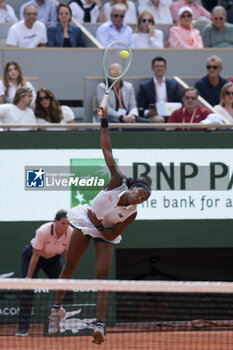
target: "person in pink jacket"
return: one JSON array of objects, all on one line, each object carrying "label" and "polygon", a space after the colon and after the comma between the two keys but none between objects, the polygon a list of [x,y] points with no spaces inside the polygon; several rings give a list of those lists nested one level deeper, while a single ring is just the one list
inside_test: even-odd
[{"label": "person in pink jacket", "polygon": [[191,8],[193,12],[193,20],[196,21],[201,17],[202,19],[203,17],[209,20],[211,20],[211,16],[210,12],[205,9],[204,7],[192,0],[176,0],[178,1],[174,1],[170,6],[170,11],[173,18],[174,23],[178,23],[179,19],[179,11],[182,7],[186,6]]},{"label": "person in pink jacket", "polygon": [[191,8],[187,7],[182,7],[179,11],[179,22],[178,26],[175,26],[170,29],[169,38],[169,47],[172,48],[185,48],[190,49],[199,48],[203,48],[203,43],[201,35],[199,30],[198,29],[194,29],[192,25],[193,14]]}]

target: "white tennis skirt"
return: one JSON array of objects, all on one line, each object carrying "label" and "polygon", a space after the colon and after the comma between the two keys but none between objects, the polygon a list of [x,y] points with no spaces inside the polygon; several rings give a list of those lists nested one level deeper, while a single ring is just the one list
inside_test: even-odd
[{"label": "white tennis skirt", "polygon": [[86,204],[83,205],[79,204],[79,205],[74,207],[68,212],[67,217],[71,225],[75,227],[80,230],[84,235],[88,235],[94,238],[99,238],[104,239],[102,240],[115,244],[121,243],[120,242],[122,238],[120,234],[117,238],[111,241],[105,239],[101,232],[97,229],[91,221],[88,216],[88,210],[89,206]]}]

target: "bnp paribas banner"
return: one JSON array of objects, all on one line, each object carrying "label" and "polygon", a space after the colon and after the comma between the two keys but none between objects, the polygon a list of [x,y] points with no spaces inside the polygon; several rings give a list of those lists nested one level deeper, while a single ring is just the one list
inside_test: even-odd
[{"label": "bnp paribas banner", "polygon": [[[113,154],[122,172],[126,177],[143,178],[147,179],[153,189],[150,199],[138,206],[137,220],[165,220],[174,219],[178,220],[195,219],[228,219],[233,217],[233,149],[114,149]],[[73,206],[80,204],[86,204],[90,205],[96,194],[105,187],[109,180],[109,172],[106,166],[100,149],[46,149],[42,150],[0,150],[1,171],[0,176],[0,221],[33,221],[52,220],[56,211],[62,208],[69,210]]]}]

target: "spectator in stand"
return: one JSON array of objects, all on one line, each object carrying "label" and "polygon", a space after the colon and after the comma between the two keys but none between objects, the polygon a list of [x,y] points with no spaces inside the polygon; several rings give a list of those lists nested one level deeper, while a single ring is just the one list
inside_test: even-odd
[{"label": "spectator in stand", "polygon": [[[137,106],[134,89],[132,84],[126,81],[120,79],[114,86],[110,91],[109,96],[107,103],[107,107],[108,119],[111,122],[120,122],[135,123],[137,119],[138,115],[138,111]],[[114,78],[118,77],[122,73],[122,69],[121,65],[117,63],[112,63],[109,68],[109,75]],[[105,93],[105,82],[102,82],[97,85],[97,95],[98,103],[101,104],[103,97]],[[110,79],[110,85],[113,83]]]},{"label": "spectator in stand", "polygon": [[54,95],[48,88],[42,88],[37,91],[37,95],[35,103],[35,110],[34,112],[36,117],[36,121],[38,124],[59,123],[57,124],[71,123],[75,123],[75,117],[73,111],[67,106],[60,106],[59,102]]},{"label": "spectator in stand", "polygon": [[172,18],[169,6],[170,6],[170,1],[164,0],[139,0],[138,10],[139,14],[143,11],[146,10],[150,11],[152,14],[156,23],[169,24],[173,23],[173,18]]},{"label": "spectator in stand", "polygon": [[180,25],[171,27],[169,35],[169,47],[172,48],[183,48],[190,49],[199,48],[203,48],[203,44],[201,35],[199,30],[198,29],[194,29],[192,25],[192,12],[191,8],[187,7],[182,7],[179,11],[179,24]]},{"label": "spectator in stand", "polygon": [[152,118],[154,122],[164,122],[164,117],[158,116],[155,107],[155,102],[181,102],[181,95],[178,83],[176,81],[169,79],[165,77],[165,73],[167,68],[167,64],[166,60],[162,57],[155,57],[152,61],[152,65],[151,65],[154,76],[152,78],[140,83],[137,101],[140,116],[150,119]]},{"label": "spectator in stand", "polygon": [[86,22],[96,23],[97,22],[105,22],[106,20],[103,10],[103,8],[100,0],[72,0],[69,4],[70,7],[73,15],[76,20],[81,23]]},{"label": "spectator in stand", "polygon": [[24,78],[22,70],[20,66],[17,62],[13,61],[9,61],[5,66],[3,71],[2,80],[0,80],[0,104],[7,103],[12,103],[17,89],[25,86],[31,89],[32,91],[34,101],[36,97],[36,93],[31,83],[26,81]]},{"label": "spectator in stand", "polygon": [[74,24],[70,23],[72,15],[71,8],[66,4],[60,3],[58,7],[58,22],[55,24],[50,25],[52,26],[47,27],[48,47],[84,47],[84,40],[82,32],[80,28]]},{"label": "spectator in stand", "polygon": [[193,19],[195,22],[198,21],[203,22],[203,20],[207,22],[209,22],[211,19],[211,15],[209,11],[208,11],[202,6],[196,3],[195,1],[191,0],[176,0],[178,1],[174,1],[170,6],[170,10],[173,18],[173,22],[178,23],[179,19],[179,11],[182,7],[186,6],[192,9],[193,15]]},{"label": "spectator in stand", "polygon": [[23,20],[24,18],[24,11],[25,7],[31,4],[33,4],[37,9],[38,13],[37,20],[43,22],[43,23],[50,22],[56,22],[57,20],[57,14],[56,5],[54,0],[31,0],[21,6],[20,9],[19,14],[20,20]]},{"label": "spectator in stand", "polygon": [[6,0],[0,0],[0,23],[17,22],[18,22],[18,19],[13,8],[9,5],[8,5]]},{"label": "spectator in stand", "polygon": [[200,96],[201,96],[209,103],[213,106],[219,104],[220,92],[224,84],[228,82],[228,81],[220,76],[220,72],[222,71],[222,61],[220,57],[215,55],[208,57],[206,68],[207,68],[207,75],[195,82],[195,87],[199,92]]},{"label": "spectator in stand", "polygon": [[126,0],[112,0],[110,1],[105,3],[103,7],[103,9],[106,19],[107,20],[109,21],[111,17],[111,8],[116,4],[120,3],[125,5],[127,9],[125,15],[123,23],[126,24],[132,24],[137,23],[137,15],[136,8],[134,2]]},{"label": "spectator in stand", "polygon": [[208,24],[203,28],[202,33],[204,47],[213,48],[232,48],[233,46],[233,24],[226,22],[227,14],[225,9],[221,6],[217,6],[213,8],[212,13],[212,22]]},{"label": "spectator in stand", "polygon": [[99,42],[105,47],[107,47],[111,42],[116,41],[123,41],[127,44],[132,48],[135,48],[135,44],[133,38],[133,32],[131,28],[127,25],[123,24],[123,21],[125,16],[126,10],[126,6],[122,4],[115,4],[111,9],[111,20],[104,23],[99,26],[96,32],[96,37]]},{"label": "spectator in stand", "polygon": [[[0,121],[4,124],[36,124],[35,116],[30,106],[32,102],[33,98],[32,91],[29,87],[23,87],[17,89],[13,102],[14,103],[8,103],[0,105]],[[17,128],[16,131],[23,130],[28,130],[30,129]],[[13,130],[15,129],[10,129]]]},{"label": "spectator in stand", "polygon": [[24,8],[24,17],[25,19],[18,22],[12,25],[9,29],[7,38],[6,42],[7,46],[13,47],[32,48],[46,46],[47,40],[46,29],[44,23],[37,21],[37,8],[33,5],[29,5]]},{"label": "spectator in stand", "polygon": [[204,107],[198,105],[198,90],[192,87],[190,87],[185,89],[184,88],[182,100],[184,105],[180,108],[172,112],[172,113],[168,120],[168,123],[199,123],[203,120],[211,113],[210,110]]},{"label": "spectator in stand", "polygon": [[229,122],[233,124],[233,83],[231,82],[227,82],[222,88],[220,94],[220,102],[219,104],[214,106],[215,109],[217,110],[219,114],[226,118]]},{"label": "spectator in stand", "polygon": [[133,37],[135,44],[135,48],[162,48],[164,47],[163,36],[163,32],[160,30],[155,28],[155,25],[154,18],[150,11],[145,10],[139,15],[135,32],[133,35]]}]

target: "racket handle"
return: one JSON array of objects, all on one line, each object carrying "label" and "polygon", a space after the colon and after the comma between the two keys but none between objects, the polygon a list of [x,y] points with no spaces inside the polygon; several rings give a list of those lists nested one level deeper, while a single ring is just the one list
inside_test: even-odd
[{"label": "racket handle", "polygon": [[109,95],[108,93],[105,93],[101,104],[101,105],[104,109],[106,106]]},{"label": "racket handle", "polygon": [[[109,95],[108,93],[105,93],[102,101],[100,107],[105,108],[106,106]],[[101,112],[102,111],[98,110],[98,114],[101,118]]]}]

